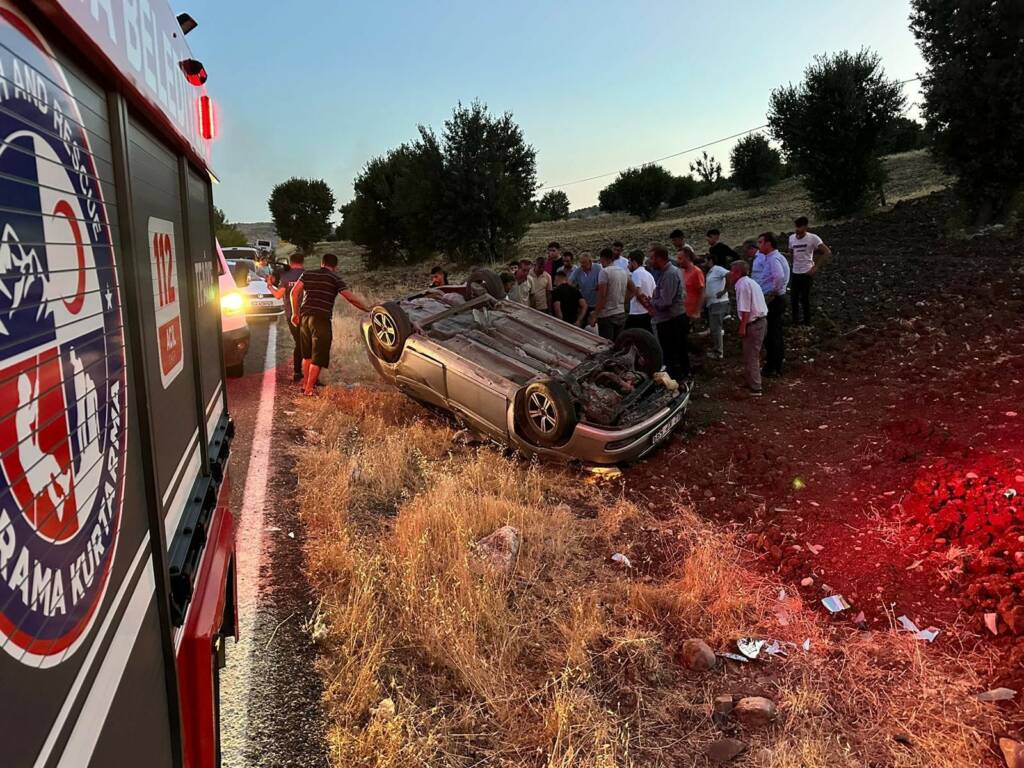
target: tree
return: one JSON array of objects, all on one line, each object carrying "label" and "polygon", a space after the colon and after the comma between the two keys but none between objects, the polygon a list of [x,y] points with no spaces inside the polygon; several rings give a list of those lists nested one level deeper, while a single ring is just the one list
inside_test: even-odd
[{"label": "tree", "polygon": [[222,209],[214,206],[214,220],[216,237],[221,246],[226,247],[245,246],[247,242],[245,235],[234,225],[228,222]]},{"label": "tree", "polygon": [[535,218],[536,221],[555,221],[567,218],[569,214],[569,199],[566,193],[561,190],[550,190],[542,196],[535,206],[536,213]]},{"label": "tree", "polygon": [[529,225],[533,195],[536,188],[536,151],[525,142],[522,132],[509,111],[497,116],[491,115],[485,104],[474,102],[469,106],[458,105],[445,123],[441,141],[443,152],[442,194],[435,222],[439,245],[457,260],[464,262],[482,260],[496,261],[524,235]]},{"label": "tree", "polygon": [[927,136],[924,126],[914,120],[899,115],[885,129],[879,139],[879,154],[885,155],[911,151],[924,148],[927,144]]},{"label": "tree", "polygon": [[435,250],[439,239],[435,201],[442,197],[443,156],[436,139],[428,130],[421,128],[421,140],[398,147],[383,156],[369,160],[354,183],[354,198],[340,209],[342,215],[341,236],[367,248],[366,266],[370,268],[415,258],[425,257]]},{"label": "tree", "polygon": [[737,142],[731,153],[732,179],[739,188],[759,195],[782,177],[782,163],[780,153],[770,145],[766,137],[759,133],[746,135]]},{"label": "tree", "polygon": [[599,194],[599,201],[602,211],[623,211],[640,217],[645,220],[653,219],[661,206],[669,196],[673,178],[671,174],[661,166],[653,164],[621,171],[613,183]]},{"label": "tree", "polygon": [[702,157],[690,164],[690,169],[691,173],[696,173],[702,182],[704,187],[703,194],[709,194],[722,186],[723,179],[721,163],[716,160],[713,156],[709,156],[706,151],[702,151]]},{"label": "tree", "polygon": [[1018,0],[913,0],[911,27],[928,68],[922,79],[923,111],[935,151],[948,170],[957,175],[956,190],[977,225],[1009,216],[1024,189],[1024,8]]},{"label": "tree", "polygon": [[780,143],[787,158],[804,177],[804,182],[815,205],[826,216],[847,215],[867,208],[872,197],[881,197],[885,174],[879,158],[879,139],[886,128],[903,110],[905,103],[900,84],[886,77],[877,54],[864,49],[856,53],[843,51],[831,56],[820,56],[805,70],[804,81],[798,86],[788,85],[774,90],[771,95],[768,119],[772,136]]},{"label": "tree", "polygon": [[676,176],[671,179],[669,190],[665,200],[666,205],[671,208],[680,207],[685,205],[691,200],[701,195],[701,182],[689,175],[684,176]]},{"label": "tree", "polygon": [[304,252],[308,252],[315,243],[323,239],[331,230],[330,218],[335,206],[335,197],[324,180],[293,178],[273,187],[268,204],[275,227],[280,237],[294,243]]}]

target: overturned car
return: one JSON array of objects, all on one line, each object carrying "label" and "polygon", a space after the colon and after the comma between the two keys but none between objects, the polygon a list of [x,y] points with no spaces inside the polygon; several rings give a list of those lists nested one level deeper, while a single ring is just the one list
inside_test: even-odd
[{"label": "overturned car", "polygon": [[662,354],[654,335],[638,328],[623,332],[614,344],[590,332],[533,309],[504,299],[501,281],[493,271],[477,269],[465,285],[431,289],[374,306],[362,328],[370,360],[381,375],[414,398],[452,412],[478,431],[527,454],[604,464],[632,461],[650,453],[681,422],[690,399],[689,386],[674,382],[661,372]]}]

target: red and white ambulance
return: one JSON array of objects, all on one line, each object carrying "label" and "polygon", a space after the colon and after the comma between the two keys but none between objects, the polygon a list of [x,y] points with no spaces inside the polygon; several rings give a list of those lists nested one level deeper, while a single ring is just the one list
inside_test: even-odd
[{"label": "red and white ambulance", "polygon": [[225,637],[236,634],[234,603],[234,533],[228,498],[228,457],[233,428],[227,414],[222,346],[199,341],[220,338],[218,267],[213,228],[209,147],[215,127],[203,69],[184,40],[194,21],[174,14],[163,0],[0,0],[0,767],[79,766],[211,766],[219,763],[217,695]]}]

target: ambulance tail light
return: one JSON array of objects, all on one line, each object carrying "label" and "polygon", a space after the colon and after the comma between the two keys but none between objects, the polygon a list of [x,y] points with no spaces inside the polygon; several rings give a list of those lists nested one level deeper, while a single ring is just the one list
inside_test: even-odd
[{"label": "ambulance tail light", "polygon": [[217,132],[217,121],[216,108],[214,103],[210,96],[206,95],[199,96],[198,106],[200,135],[206,140],[211,141],[216,138]]}]

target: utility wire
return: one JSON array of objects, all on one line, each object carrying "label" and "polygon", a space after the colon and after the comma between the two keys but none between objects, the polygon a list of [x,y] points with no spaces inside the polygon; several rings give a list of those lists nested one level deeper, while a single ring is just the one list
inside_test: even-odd
[{"label": "utility wire", "polygon": [[[640,167],[660,162],[694,152],[714,145],[768,128],[768,124],[763,125],[708,142],[694,147],[641,163]],[[616,170],[560,184],[553,184],[540,187],[537,191],[542,191],[562,188],[619,174],[620,170]],[[901,85],[920,80],[920,75],[898,82]]]}]

